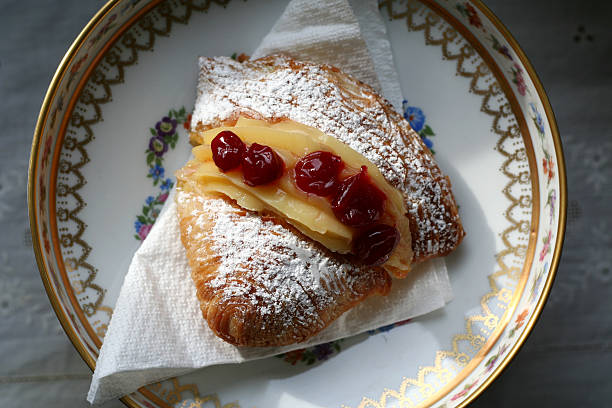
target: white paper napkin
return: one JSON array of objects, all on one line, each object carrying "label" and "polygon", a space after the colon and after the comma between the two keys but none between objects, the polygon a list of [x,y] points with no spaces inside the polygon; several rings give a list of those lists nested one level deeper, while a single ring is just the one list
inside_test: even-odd
[{"label": "white paper napkin", "polygon": [[314,1],[294,0],[289,3],[279,20],[252,55],[253,59],[276,53],[289,55],[297,59],[336,66],[373,87],[390,101],[397,111],[401,113],[402,93],[384,23],[376,0],[318,0]]},{"label": "white paper napkin", "polygon": [[[342,338],[430,312],[443,306],[453,297],[443,258],[437,259],[418,266],[406,280],[394,280],[391,292],[386,298],[378,296],[367,300],[342,316],[321,333],[305,343],[279,348],[241,348],[233,346],[217,338],[208,327],[201,314],[184,249],[180,241],[175,202],[171,195],[151,232],[134,256],[123,284],[98,360],[87,399],[92,403],[98,403],[133,392],[141,386],[206,366],[257,359]],[[376,0],[355,0],[351,2],[357,12],[355,16],[346,0],[293,0],[254,55],[258,56],[290,48],[292,56],[314,60],[316,55],[326,59],[318,61],[335,65],[360,78],[374,78],[385,96],[397,106],[401,103],[401,94],[384,26],[377,9]],[[361,60],[360,64],[348,65],[353,55]],[[358,21],[368,20],[361,28],[366,41],[361,36]],[[368,47],[376,56],[374,64],[368,54]]]}]

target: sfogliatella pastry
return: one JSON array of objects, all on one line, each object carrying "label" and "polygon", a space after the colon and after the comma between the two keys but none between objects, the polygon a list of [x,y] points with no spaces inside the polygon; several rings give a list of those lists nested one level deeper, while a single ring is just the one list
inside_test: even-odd
[{"label": "sfogliatella pastry", "polygon": [[459,244],[464,234],[447,176],[443,175],[418,135],[389,104],[366,85],[332,67],[299,62],[281,55],[240,63],[226,57],[200,58],[200,75],[191,136],[195,158],[177,173],[177,199],[182,237],[204,318],[213,332],[230,343],[243,346],[275,346],[301,342],[322,330],[340,315],[373,294],[388,294],[393,277],[402,278],[409,273],[411,264],[447,254]]}]

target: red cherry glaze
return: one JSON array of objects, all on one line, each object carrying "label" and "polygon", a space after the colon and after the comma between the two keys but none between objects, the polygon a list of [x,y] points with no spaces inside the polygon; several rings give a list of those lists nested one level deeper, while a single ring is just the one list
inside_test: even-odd
[{"label": "red cherry glaze", "polygon": [[268,146],[253,143],[247,150],[243,158],[242,163],[243,176],[244,183],[250,186],[255,186],[265,184],[273,181],[277,179],[282,175],[284,167],[284,162],[273,149]]},{"label": "red cherry glaze", "polygon": [[376,224],[362,232],[355,240],[353,244],[353,252],[364,264],[372,266],[380,265],[386,262],[399,242],[400,238],[400,233],[395,227],[383,224]]},{"label": "red cherry glaze", "polygon": [[338,182],[337,177],[343,165],[341,158],[329,152],[321,151],[316,151],[305,156],[296,163],[295,168],[295,180],[298,187],[305,192],[314,194],[320,196],[330,196],[335,190]]},{"label": "red cherry glaze", "polygon": [[223,171],[228,171],[237,168],[241,163],[246,150],[246,146],[236,134],[230,131],[221,131],[211,142],[211,146],[214,163]]},{"label": "red cherry glaze", "polygon": [[339,185],[334,198],[331,203],[332,209],[336,217],[344,224],[354,227],[362,227],[367,226],[377,221],[381,216],[384,210],[385,194],[372,183],[367,173],[367,166],[362,166],[360,172],[343,180]]}]

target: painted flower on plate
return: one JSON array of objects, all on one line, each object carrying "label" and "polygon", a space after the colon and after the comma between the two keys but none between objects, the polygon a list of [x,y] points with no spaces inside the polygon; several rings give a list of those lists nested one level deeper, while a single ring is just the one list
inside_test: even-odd
[{"label": "painted flower on plate", "polygon": [[157,197],[157,201],[160,203],[165,203],[166,199],[167,200],[169,194],[170,193],[166,192],[161,194]]},{"label": "painted flower on plate", "polygon": [[552,189],[549,193],[547,200],[547,205],[549,205],[550,209],[550,214],[551,222],[552,222],[554,215],[554,211],[556,203],[556,190]]},{"label": "painted flower on plate", "polygon": [[544,124],[542,116],[538,111],[534,103],[529,103],[530,107],[533,114],[532,118],[537,128],[539,133],[543,136],[545,132]]},{"label": "painted flower on plate", "polygon": [[324,343],[314,347],[313,352],[314,354],[318,360],[326,360],[332,355],[334,351],[331,343]]},{"label": "painted flower on plate", "polygon": [[190,113],[186,118],[184,124],[183,122],[183,126],[185,130],[190,130],[191,126],[192,114]]},{"label": "painted flower on plate", "polygon": [[148,235],[152,227],[152,225],[150,224],[143,224],[137,232],[141,240],[144,240]]},{"label": "painted flower on plate", "polygon": [[490,357],[488,361],[486,362],[485,367],[485,373],[486,373],[492,370],[495,364],[498,360],[501,355],[507,350],[508,346],[507,344],[503,344],[497,352],[497,353]]},{"label": "painted flower on plate", "polygon": [[531,302],[535,299],[536,294],[539,288],[543,278],[545,274],[548,270],[548,262],[545,262],[543,266],[538,270],[537,274],[531,289],[530,295],[528,301]]},{"label": "painted flower on plate", "polygon": [[464,389],[456,394],[451,398],[451,401],[454,401],[466,395],[476,384],[478,380],[476,380],[470,384],[465,385]]},{"label": "painted flower on plate", "polygon": [[407,101],[404,101],[404,115],[405,119],[409,122],[414,131],[419,132],[423,127],[425,123],[426,117],[421,109],[417,107],[411,106],[407,106]]},{"label": "painted flower on plate", "polygon": [[489,360],[487,360],[485,367],[485,372],[489,372],[493,368],[499,357],[499,354],[496,354],[489,358]]},{"label": "painted flower on plate", "polygon": [[172,188],[173,184],[172,180],[169,178],[165,179],[160,186],[161,190],[165,191],[169,191]]},{"label": "painted flower on plate", "polygon": [[484,30],[482,22],[475,8],[468,2],[464,2],[463,4],[458,4],[456,7],[462,14],[468,18],[469,24],[475,27],[480,28]]},{"label": "painted flower on plate", "polygon": [[114,14],[109,17],[108,18],[107,22],[102,27],[94,37],[89,40],[89,46],[91,47],[95,45],[102,37],[105,34],[112,28],[115,27],[113,23],[117,17],[117,14]]},{"label": "painted flower on plate", "polygon": [[291,351],[284,354],[284,360],[291,364],[292,365],[296,365],[296,363],[302,360],[305,350],[306,349],[299,349],[297,350]]},{"label": "painted flower on plate", "polygon": [[162,136],[155,136],[150,139],[149,146],[149,150],[153,152],[156,156],[161,157],[162,155],[168,151],[168,145]]},{"label": "painted flower on plate", "polygon": [[181,106],[180,110],[170,109],[166,115],[152,127],[149,128],[151,135],[148,142],[148,148],[145,152],[148,169],[147,177],[153,180],[153,186],[159,187],[157,194],[146,197],[144,204],[135,224],[136,233],[133,238],[141,241],[146,237],[159,215],[162,207],[169,197],[169,192],[174,184],[171,178],[165,178],[164,155],[171,149],[175,149],[179,136],[177,127],[180,123],[187,129],[188,114],[185,108]]},{"label": "painted flower on plate", "polygon": [[513,59],[509,49],[506,45],[502,44],[495,36],[491,34],[490,39],[492,43],[493,48],[502,55],[511,60]]},{"label": "painted flower on plate", "polygon": [[517,324],[516,328],[521,328],[524,323],[524,321],[528,314],[528,309],[525,309],[518,315],[515,321],[516,325]]},{"label": "painted flower on plate", "polygon": [[522,96],[526,96],[527,87],[525,81],[523,77],[523,71],[521,67],[516,63],[514,63],[514,65],[511,69],[513,76],[513,82],[516,86],[518,91]]},{"label": "painted flower on plate", "polygon": [[160,137],[169,136],[175,133],[176,128],[177,124],[177,120],[166,116],[161,119],[161,121],[157,122],[155,128],[157,132]]},{"label": "painted flower on plate", "polygon": [[539,261],[542,262],[550,250],[550,246],[552,239],[552,230],[549,230],[547,237],[543,238],[544,244],[539,256]]},{"label": "painted flower on plate", "polygon": [[156,182],[160,179],[164,177],[165,172],[164,168],[157,164],[156,165],[150,168],[149,171],[149,176],[153,178],[154,182]]},{"label": "painted flower on plate", "polygon": [[435,154],[433,148],[434,144],[430,137],[435,135],[435,134],[430,126],[426,124],[426,116],[420,108],[413,106],[408,106],[407,100],[402,101],[402,108],[404,112],[404,117],[409,123],[413,130],[417,132],[428,149]]},{"label": "painted flower on plate", "polygon": [[141,240],[144,240],[150,231],[152,227],[152,224],[144,223],[140,221],[135,221],[134,225],[136,232]]},{"label": "painted flower on plate", "polygon": [[88,54],[86,54],[81,58],[71,67],[70,72],[72,74],[76,74],[81,68],[83,64],[88,57]]},{"label": "painted flower on plate", "polygon": [[547,179],[547,182],[550,182],[554,176],[554,163],[551,157],[547,155],[546,156],[546,157],[542,159],[543,163],[543,172]]}]

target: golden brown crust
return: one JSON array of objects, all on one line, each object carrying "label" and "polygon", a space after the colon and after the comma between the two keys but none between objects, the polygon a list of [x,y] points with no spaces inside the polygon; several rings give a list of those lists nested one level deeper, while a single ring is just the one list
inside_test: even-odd
[{"label": "golden brown crust", "polygon": [[[343,313],[369,296],[376,294],[387,294],[391,286],[391,277],[380,268],[362,268],[347,264],[345,259],[321,248],[275,217],[251,214],[222,198],[207,196],[198,191],[197,183],[181,180],[177,188],[177,200],[182,241],[192,270],[192,276],[203,315],[212,331],[227,342],[241,346],[278,346],[304,341],[322,330]],[[248,228],[252,241],[260,240],[256,246],[241,243],[241,230]],[[225,259],[227,252],[247,261],[237,265]],[[294,264],[296,253],[300,262],[312,263],[311,267],[301,269]],[[317,266],[326,257],[325,265]]]},{"label": "golden brown crust", "polygon": [[[198,191],[197,184],[185,173],[178,179],[177,196],[182,240],[187,252],[203,315],[210,327],[218,336],[235,345],[256,346],[279,346],[303,341],[316,334],[347,310],[374,294],[386,294],[390,290],[391,278],[380,268],[361,268],[305,238],[277,218],[253,215],[220,198],[208,196]],[[407,121],[369,87],[333,67],[299,62],[283,56],[272,56],[240,64],[228,58],[201,58],[198,98],[194,112],[191,142],[201,144],[200,132],[216,127],[233,125],[240,115],[274,122],[289,119],[315,127],[349,145],[376,164],[390,183],[403,193],[408,210],[415,263],[451,252],[462,240],[464,233],[448,178],[441,171],[418,134],[411,129]],[[310,97],[316,88],[318,96]]]}]

